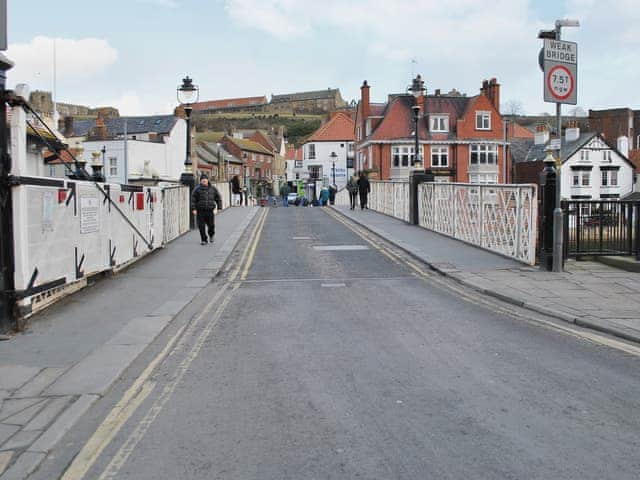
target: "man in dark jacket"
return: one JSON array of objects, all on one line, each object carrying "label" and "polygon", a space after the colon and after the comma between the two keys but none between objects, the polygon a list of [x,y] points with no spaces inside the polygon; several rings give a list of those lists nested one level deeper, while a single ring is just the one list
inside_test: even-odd
[{"label": "man in dark jacket", "polygon": [[232,193],[239,196],[239,206],[242,206],[242,192],[238,175],[236,175],[232,178],[231,183]]},{"label": "man in dark jacket", "polygon": [[364,172],[361,172],[360,177],[357,183],[358,184],[358,188],[360,199],[361,210],[368,208],[367,204],[368,200],[368,195],[371,189],[369,180]]},{"label": "man in dark jacket", "polygon": [[193,214],[197,215],[197,222],[201,238],[201,245],[205,245],[209,242],[213,244],[215,232],[214,213],[214,208],[222,209],[222,199],[216,187],[210,184],[207,175],[202,174],[200,178],[200,184],[194,189],[191,199]]}]

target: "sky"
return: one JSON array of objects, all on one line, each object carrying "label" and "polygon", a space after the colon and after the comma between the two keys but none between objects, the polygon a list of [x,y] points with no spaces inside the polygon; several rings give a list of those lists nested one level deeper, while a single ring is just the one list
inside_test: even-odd
[{"label": "sky", "polygon": [[497,78],[501,86],[502,104],[519,102],[528,115],[554,111],[554,105],[543,102],[543,77],[537,63],[542,41],[536,37],[540,28],[552,29],[556,18],[577,18],[582,26],[563,29],[563,39],[578,42],[578,105],[585,110],[616,107],[640,108],[640,45],[638,0],[267,0],[8,0],[8,57],[17,64],[8,74],[9,86],[25,82],[33,89],[53,89],[53,47],[55,38],[57,66],[56,91],[57,101],[92,106],[115,106],[125,115],[170,113],[176,105],[176,88],[188,74],[200,88],[200,100],[287,93],[338,87],[346,100],[359,99],[361,83],[366,79],[371,86],[372,101],[385,101],[387,94],[405,92],[414,72],[422,74],[428,92],[456,89],[469,95],[477,95],[483,79]]}]

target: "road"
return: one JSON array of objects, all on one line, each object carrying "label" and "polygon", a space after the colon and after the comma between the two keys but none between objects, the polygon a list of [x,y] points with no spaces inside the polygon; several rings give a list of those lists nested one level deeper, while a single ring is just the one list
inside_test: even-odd
[{"label": "road", "polygon": [[445,282],[383,243],[364,238],[322,208],[275,208],[263,210],[225,272],[196,300],[189,317],[162,338],[145,363],[156,361],[143,372],[144,364],[123,386],[101,401],[100,409],[67,443],[69,449],[85,447],[69,467],[65,479],[301,479],[636,479],[640,470],[640,362],[638,356],[544,324],[518,316]]}]

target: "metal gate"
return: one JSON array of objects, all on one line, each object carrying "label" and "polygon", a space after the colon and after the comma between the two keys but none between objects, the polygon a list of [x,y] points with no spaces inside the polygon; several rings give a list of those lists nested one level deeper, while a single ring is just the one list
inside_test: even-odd
[{"label": "metal gate", "polygon": [[634,201],[608,200],[590,201],[563,201],[563,207],[564,213],[565,257],[596,256],[634,256],[640,261],[640,221],[639,223],[640,202]]}]

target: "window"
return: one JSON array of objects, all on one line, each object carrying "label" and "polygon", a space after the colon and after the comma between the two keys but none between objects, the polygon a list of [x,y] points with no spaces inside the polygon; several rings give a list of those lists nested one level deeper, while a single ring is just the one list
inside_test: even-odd
[{"label": "window", "polygon": [[611,162],[612,161],[611,152],[612,151],[608,150],[603,152],[603,160],[609,162]]},{"label": "window", "polygon": [[589,151],[587,150],[581,150],[581,154],[580,159],[584,161],[588,161],[589,159]]},{"label": "window", "polygon": [[340,146],[342,148],[344,148],[345,145],[343,144],[345,143],[341,143]]},{"label": "window", "polygon": [[590,184],[590,173],[582,173],[582,186],[589,186]]},{"label": "window", "polygon": [[602,181],[601,185],[604,187],[608,186],[608,172],[606,171],[602,171],[601,173],[601,177]]},{"label": "window", "polygon": [[573,180],[572,185],[575,186],[579,186],[580,184],[580,180],[579,175],[575,174],[573,176]]},{"label": "window", "polygon": [[51,177],[55,177],[56,175],[56,166],[54,165],[49,165],[49,176]]},{"label": "window", "polygon": [[392,163],[393,167],[397,168],[404,167],[409,167],[414,159],[414,146],[392,146]]},{"label": "window", "polygon": [[112,176],[117,176],[118,174],[118,166],[117,157],[109,157],[109,175]]},{"label": "window", "polygon": [[483,111],[477,111],[476,114],[476,130],[491,130],[491,112]]},{"label": "window", "polygon": [[472,165],[481,164],[497,164],[497,145],[486,145],[482,144],[480,145],[471,145],[470,152],[470,162]]},{"label": "window", "polygon": [[612,170],[611,172],[610,170],[610,186],[617,186],[618,184],[618,173],[616,170]]},{"label": "window", "polygon": [[365,124],[365,135],[368,136],[371,134],[371,119],[367,119],[366,123]]},{"label": "window", "polygon": [[432,146],[431,149],[431,163],[433,167],[448,167],[448,146]]},{"label": "window", "polygon": [[361,128],[359,125],[357,128],[357,141],[361,141]]},{"label": "window", "polygon": [[430,132],[449,132],[449,125],[448,127],[449,120],[448,116],[442,115],[435,115],[430,117]]},{"label": "window", "polygon": [[308,159],[315,159],[316,157],[315,144],[309,144],[308,147]]},{"label": "window", "polygon": [[348,143],[348,152],[353,152],[354,150],[354,144],[352,143]]},{"label": "window", "polygon": [[308,167],[309,173],[309,175],[311,179],[321,179],[322,177],[322,166],[310,166]]},{"label": "window", "polygon": [[497,174],[469,174],[469,183],[486,184],[497,184]]}]

